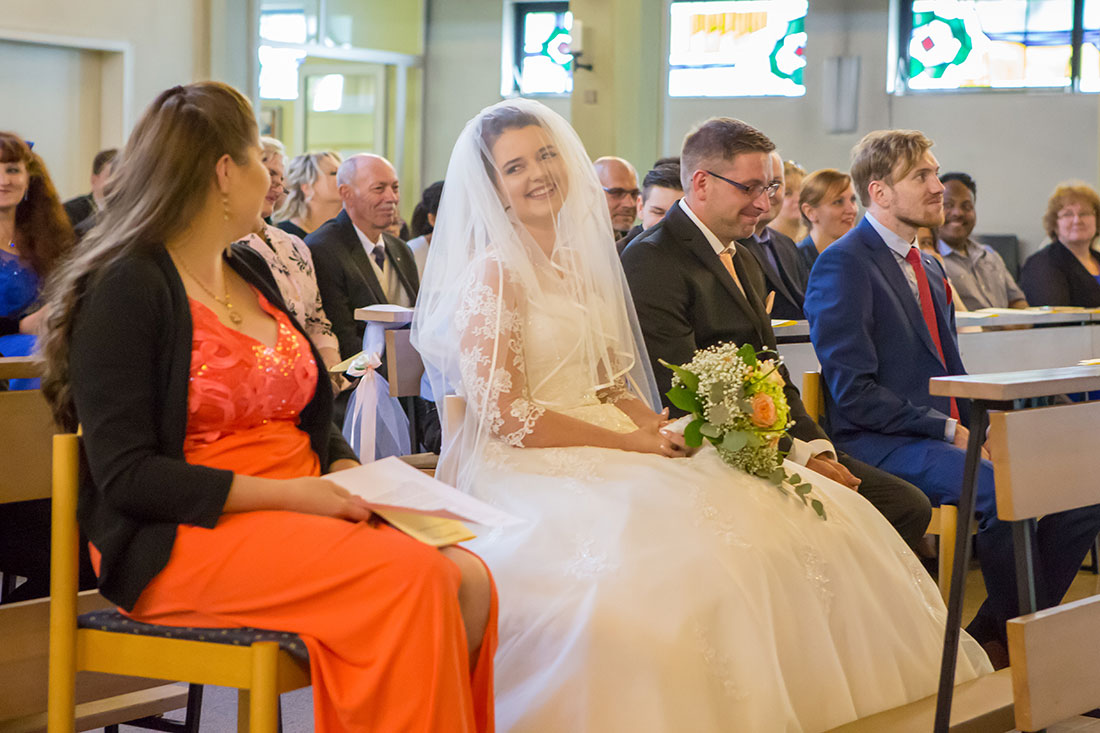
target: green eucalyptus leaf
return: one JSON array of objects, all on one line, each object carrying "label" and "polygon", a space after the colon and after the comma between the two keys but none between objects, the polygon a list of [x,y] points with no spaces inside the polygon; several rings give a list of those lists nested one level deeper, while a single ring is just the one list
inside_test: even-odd
[{"label": "green eucalyptus leaf", "polygon": [[811,504],[811,505],[814,510],[823,520],[827,519],[826,511],[822,502],[817,499],[814,499]]},{"label": "green eucalyptus leaf", "polygon": [[722,430],[718,426],[710,422],[703,421],[699,429],[699,430],[702,435],[710,438],[717,438],[722,436]]},{"label": "green eucalyptus leaf", "polygon": [[776,485],[781,486],[786,478],[786,471],[781,467],[776,467],[767,477],[769,481]]},{"label": "green eucalyptus leaf", "polygon": [[701,413],[701,406],[698,399],[695,394],[684,385],[679,385],[671,388],[666,394],[672,404],[679,409],[695,414]]},{"label": "green eucalyptus leaf", "polygon": [[796,473],[791,476],[789,480],[792,485],[795,484],[802,483],[801,477]]},{"label": "green eucalyptus leaf", "polygon": [[692,372],[681,366],[671,364],[661,359],[660,363],[674,372],[680,379],[684,386],[685,386],[693,392],[697,391],[699,382],[699,377]]},{"label": "green eucalyptus leaf", "polygon": [[685,426],[684,435],[685,444],[691,447],[699,447],[702,443],[703,436],[701,432],[702,427],[706,425],[705,421],[701,418],[697,418]]},{"label": "green eucalyptus leaf", "polygon": [[804,496],[810,493],[812,489],[812,485],[805,483],[794,485],[795,492],[801,496]]},{"label": "green eucalyptus leaf", "polygon": [[742,431],[733,431],[725,433],[722,443],[722,448],[727,451],[731,452],[735,452],[743,448],[747,443],[752,434]]},{"label": "green eucalyptus leaf", "polygon": [[755,346],[746,343],[738,350],[737,354],[748,366],[753,367],[757,366],[758,362]]},{"label": "green eucalyptus leaf", "polygon": [[764,442],[762,438],[755,432],[747,432],[746,430],[745,435],[747,436],[746,445],[751,448],[756,448],[761,446]]},{"label": "green eucalyptus leaf", "polygon": [[717,404],[723,401],[725,393],[725,387],[720,383],[713,383],[710,388],[709,395],[709,399],[712,404]]},{"label": "green eucalyptus leaf", "polygon": [[729,420],[731,415],[729,410],[725,405],[713,403],[710,409],[709,420],[712,423],[716,425],[725,425]]}]

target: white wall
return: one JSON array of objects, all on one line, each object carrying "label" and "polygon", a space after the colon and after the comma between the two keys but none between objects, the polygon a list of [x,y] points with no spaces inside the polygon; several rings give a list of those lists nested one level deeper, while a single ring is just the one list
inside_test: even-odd
[{"label": "white wall", "polygon": [[[157,93],[175,84],[186,83],[209,73],[209,50],[205,38],[208,0],[175,0],[168,2],[146,0],[3,0],[0,28],[6,35],[45,34],[55,38],[92,39],[129,44],[133,62],[133,83],[127,116],[133,122]],[[4,98],[11,101],[0,113],[0,129],[8,125],[8,120],[19,123],[21,133],[34,140],[36,135],[44,141],[41,150],[64,198],[86,191],[92,155],[101,147],[119,146],[128,130],[100,128],[100,103],[122,105],[122,89],[100,89],[100,78],[87,78],[92,61],[99,53],[64,50],[57,46],[6,46],[4,54],[18,50],[19,64],[32,66],[16,96]],[[80,66],[83,82],[75,90],[69,83],[73,64]],[[0,60],[4,89],[11,89],[9,67]],[[66,129],[77,142],[63,143],[55,130]],[[98,139],[91,144],[85,139],[93,128]],[[35,67],[35,59],[43,59],[43,66]],[[242,54],[248,47],[241,38]]]},{"label": "white wall", "polygon": [[[466,122],[487,106],[500,101],[504,0],[428,0],[428,21],[425,63],[425,101],[423,177],[424,185],[443,178],[453,145]],[[567,97],[539,97],[542,101],[569,120],[571,100]]]},{"label": "white wall", "polygon": [[[662,94],[664,105],[659,143],[663,154],[676,154],[683,136],[696,123],[714,115],[737,116],[761,128],[776,141],[785,157],[796,159],[810,170],[822,167],[848,168],[850,148],[869,130],[905,126],[923,130],[937,142],[934,151],[944,169],[970,172],[978,182],[979,232],[1018,234],[1025,255],[1039,246],[1044,238],[1039,222],[1048,195],[1058,181],[1074,178],[1097,184],[1099,101],[1096,96],[1042,92],[1030,93],[923,94],[899,97],[886,94],[887,45],[890,32],[887,5],[883,0],[814,0],[807,21],[809,66],[806,73],[807,95],[801,98],[671,99]],[[499,99],[502,0],[430,0],[426,72],[425,181],[442,176],[453,141],[465,122],[482,107]],[[821,90],[823,58],[838,55],[858,55],[861,63],[857,134],[830,134],[825,131]],[[658,53],[667,59],[667,24]],[[643,172],[653,161],[633,161]],[[663,91],[667,80],[653,79]]]},{"label": "white wall", "polygon": [[[8,103],[0,111],[0,130],[11,131],[35,143],[35,151],[41,155],[62,197],[87,190],[91,161],[100,147],[100,97],[101,59],[97,52],[0,41],[0,98],[7,100],[35,100],[34,104]],[[68,161],[86,161],[83,171]],[[52,93],[43,94],[44,88]]]}]

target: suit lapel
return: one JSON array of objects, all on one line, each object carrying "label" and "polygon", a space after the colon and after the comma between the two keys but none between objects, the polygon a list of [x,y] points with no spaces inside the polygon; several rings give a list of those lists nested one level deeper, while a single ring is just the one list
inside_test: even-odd
[{"label": "suit lapel", "polygon": [[364,282],[372,293],[377,303],[389,303],[384,289],[376,276],[370,260],[346,211],[342,211],[338,218],[344,219],[340,223],[344,230],[342,239],[347,247],[350,256]]},{"label": "suit lapel", "polygon": [[790,238],[786,238],[788,243],[781,246],[778,238],[784,236],[770,229],[774,248],[778,262],[788,276],[784,281],[795,297],[793,303],[800,304],[805,300],[804,283],[794,281],[795,274],[801,274],[801,269],[804,265],[796,246]]},{"label": "suit lapel", "polygon": [[888,282],[890,288],[901,303],[914,331],[919,335],[923,343],[936,358],[940,360],[940,354],[935,345],[926,324],[918,302],[913,298],[908,279],[901,271],[901,266],[888,246],[865,218],[859,225],[862,241],[867,248],[871,259]]},{"label": "suit lapel", "polygon": [[[769,287],[777,292],[790,303],[798,303],[798,299],[794,298],[780,272],[773,267],[765,249],[765,245],[751,238],[738,241],[738,248],[744,248],[749,250],[757,261],[764,274]],[[779,261],[778,251],[776,253],[777,261]]]},{"label": "suit lapel", "polygon": [[[678,238],[721,284],[752,325],[763,344],[764,340],[758,311],[748,301],[726,269],[703,233],[687,215],[678,206],[666,215],[668,224],[672,224]],[[748,277],[739,277],[750,296],[755,292],[747,283]],[[737,248],[737,253],[734,259],[734,267],[738,268],[738,258],[745,255],[741,248]]]}]

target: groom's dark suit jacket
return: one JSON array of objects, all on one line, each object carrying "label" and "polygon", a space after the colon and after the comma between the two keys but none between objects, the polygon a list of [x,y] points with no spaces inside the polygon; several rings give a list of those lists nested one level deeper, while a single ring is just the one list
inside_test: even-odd
[{"label": "groom's dark suit jacket", "polygon": [[[305,238],[305,242],[310,248],[325,313],[330,320],[338,340],[341,358],[346,359],[361,351],[365,323],[354,319],[355,308],[388,303],[383,286],[377,277],[365,250],[346,211],[341,210],[340,214],[326,222]],[[409,296],[410,302],[415,302],[419,286],[419,279],[414,257],[407,244],[387,233],[383,233],[387,258],[396,269],[400,282]]]},{"label": "groom's dark suit jacket", "polygon": [[[746,291],[743,295],[698,227],[679,206],[673,206],[659,224],[636,237],[622,253],[621,258],[662,400],[670,387],[671,373],[658,359],[679,365],[690,361],[696,350],[722,342],[749,343],[760,349],[776,350],[776,340],[763,304],[764,274],[754,256],[738,244],[733,264]],[[780,370],[786,383],[785,392],[795,425],[790,432],[796,438],[806,441],[828,437],[807,414],[798,391],[784,365]],[[682,412],[668,404],[673,413]]]}]

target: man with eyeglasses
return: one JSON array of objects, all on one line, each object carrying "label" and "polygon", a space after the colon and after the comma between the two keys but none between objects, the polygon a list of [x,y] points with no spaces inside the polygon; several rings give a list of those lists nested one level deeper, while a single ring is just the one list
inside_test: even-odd
[{"label": "man with eyeglasses", "polygon": [[629,162],[622,158],[611,156],[603,156],[594,161],[595,170],[606,197],[616,242],[629,233],[638,217],[638,206],[641,192],[639,188],[636,170]]},{"label": "man with eyeglasses", "polygon": [[[671,372],[657,360],[680,364],[690,361],[696,350],[724,342],[753,345],[756,349],[776,351],[776,340],[764,302],[766,282],[758,260],[736,242],[752,235],[759,218],[771,209],[770,196],[778,191],[770,154],[776,147],[766,135],[744,122],[728,118],[712,118],[686,137],[681,154],[681,180],[685,194],[657,225],[635,238],[622,253],[622,261],[659,391],[663,396],[670,388]],[[932,514],[929,500],[914,486],[837,451],[823,431],[807,414],[799,393],[785,366],[779,367],[794,426],[789,432],[794,440],[781,444],[789,459],[858,492],[876,506],[910,546],[917,546]],[[668,403],[672,414],[681,412]]]}]

